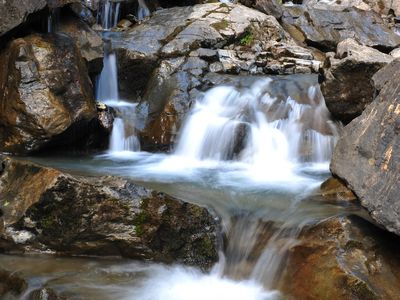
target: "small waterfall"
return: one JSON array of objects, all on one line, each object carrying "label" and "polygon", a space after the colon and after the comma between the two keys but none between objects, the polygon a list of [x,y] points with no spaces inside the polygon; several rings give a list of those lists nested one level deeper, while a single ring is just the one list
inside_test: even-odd
[{"label": "small waterfall", "polygon": [[96,99],[103,102],[115,110],[117,115],[114,121],[110,139],[109,152],[116,153],[126,151],[140,151],[140,143],[135,132],[135,112],[136,104],[134,104],[120,100],[118,90],[118,79],[117,58],[115,53],[111,52],[111,44],[106,41],[105,50],[105,55],[103,61],[103,69],[97,81]]},{"label": "small waterfall", "polygon": [[147,6],[145,2],[145,0],[138,0],[138,5],[137,18],[139,21],[144,19],[150,16],[150,11]]},{"label": "small waterfall", "polygon": [[57,29],[60,17],[60,9],[58,8],[50,8],[49,11],[47,18],[47,33],[54,33]]},{"label": "small waterfall", "polygon": [[98,18],[98,23],[101,24],[104,30],[108,30],[117,25],[119,20],[120,14],[120,8],[121,2],[117,2],[108,0],[101,1],[101,5],[98,11],[97,20]]}]

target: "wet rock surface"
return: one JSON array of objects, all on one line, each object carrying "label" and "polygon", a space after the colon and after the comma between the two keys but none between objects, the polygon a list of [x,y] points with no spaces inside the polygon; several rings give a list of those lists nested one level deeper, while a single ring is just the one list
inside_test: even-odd
[{"label": "wet rock surface", "polygon": [[400,225],[399,221],[400,207],[399,201],[400,189],[400,159],[399,155],[400,141],[399,137],[400,129],[400,89],[398,61],[394,61],[374,75],[374,80],[380,93],[376,98],[366,109],[361,116],[355,119],[346,127],[335,149],[331,165],[331,170],[335,175],[344,180],[360,200],[362,205],[368,209],[373,219],[390,231],[400,234]]},{"label": "wet rock surface", "polygon": [[291,249],[284,281],[283,290],[292,297],[299,299],[394,299],[398,298],[400,271],[400,262],[398,242],[395,236],[385,232],[364,220],[357,217],[336,217],[304,230],[299,239],[300,244]]},{"label": "wet rock surface", "polygon": [[309,45],[328,51],[335,51],[337,44],[342,41],[348,38],[352,38],[361,44],[367,46],[382,49],[388,51],[397,47],[400,43],[400,36],[396,35],[384,22],[380,15],[372,11],[366,11],[351,7],[339,11],[303,6],[295,6],[291,7],[286,7],[282,19],[285,29],[297,30],[300,39]]},{"label": "wet rock surface", "polygon": [[207,269],[217,260],[217,237],[219,226],[215,218],[204,208],[177,200],[164,194],[144,188],[126,180],[113,177],[94,178],[69,175],[53,169],[42,167],[33,163],[6,158],[2,161],[5,168],[0,178],[0,208],[2,212],[1,222],[3,229],[0,233],[0,249],[4,252],[25,252],[25,253],[46,251],[66,255],[84,255],[117,256],[166,262],[179,262]]},{"label": "wet rock surface", "polygon": [[[66,132],[72,128],[84,127],[87,123],[96,117],[96,110],[92,92],[92,87],[85,64],[78,50],[71,39],[67,35],[57,34],[49,36],[33,35],[15,40],[0,54],[0,61],[3,68],[0,73],[0,102],[2,109],[0,113],[0,151],[16,153],[25,153],[39,150],[56,137]],[[65,143],[73,142],[80,136],[68,135],[62,137]]]},{"label": "wet rock surface", "polygon": [[356,117],[360,115],[367,105],[373,101],[375,89],[371,78],[377,71],[392,61],[393,57],[370,47],[363,46],[351,39],[346,39],[338,44],[336,55],[330,55],[325,63],[323,71],[324,80],[321,87],[328,108],[334,117],[346,124]]},{"label": "wet rock surface", "polygon": [[96,74],[101,72],[103,65],[103,41],[101,35],[90,27],[83,21],[77,18],[69,16],[66,16],[62,18],[57,26],[57,31],[65,33],[69,35],[75,42],[80,51],[82,56],[86,61],[88,65],[88,69],[89,73],[94,73]]},{"label": "wet rock surface", "polygon": [[26,21],[27,17],[31,14],[38,11],[43,10],[46,6],[46,0],[6,0],[0,2],[0,37],[6,33]]}]

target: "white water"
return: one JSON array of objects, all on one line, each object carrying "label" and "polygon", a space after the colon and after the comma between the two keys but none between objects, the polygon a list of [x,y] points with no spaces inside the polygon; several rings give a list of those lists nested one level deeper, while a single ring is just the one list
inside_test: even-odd
[{"label": "white water", "polygon": [[108,30],[117,25],[119,20],[120,12],[120,7],[121,3],[108,0],[101,1],[101,5],[98,11],[98,23],[101,24],[104,30]]},{"label": "white water", "polygon": [[144,0],[138,0],[138,5],[137,18],[139,21],[144,19],[150,16],[150,11],[147,6]]}]

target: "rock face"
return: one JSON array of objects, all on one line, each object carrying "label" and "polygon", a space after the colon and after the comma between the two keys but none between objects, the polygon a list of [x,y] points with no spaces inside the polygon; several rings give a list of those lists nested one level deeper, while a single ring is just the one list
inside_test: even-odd
[{"label": "rock face", "polygon": [[331,219],[303,231],[299,238],[299,245],[292,248],[289,257],[283,288],[285,293],[295,299],[397,299],[400,286],[398,279],[400,275],[399,242],[390,234],[386,233],[367,222],[361,219],[353,217],[341,217]]},{"label": "rock face", "polygon": [[[150,19],[124,32],[111,34],[113,47],[118,53],[120,72],[119,77],[123,95],[134,95],[141,94],[142,98],[138,109],[144,120],[138,127],[145,150],[162,150],[169,149],[186,114],[199,92],[210,87],[204,78],[208,73],[249,75],[311,73],[317,73],[321,62],[315,60],[311,51],[297,45],[293,38],[285,31],[274,17],[240,5],[210,3],[191,7],[176,7],[155,12]],[[147,82],[143,79],[151,77]]]},{"label": "rock face", "polygon": [[71,17],[65,17],[58,23],[57,31],[67,33],[76,43],[81,53],[83,58],[87,61],[88,65],[88,69],[89,73],[100,73],[102,69],[103,63],[102,61],[103,57],[103,43],[101,35],[92,29],[84,22],[77,18]]},{"label": "rock face", "polygon": [[324,95],[327,106],[330,111],[335,118],[347,124],[353,119],[361,114],[367,105],[372,102],[375,89],[371,80],[372,76],[381,68],[392,61],[393,57],[380,52],[370,47],[362,46],[352,39],[346,39],[338,44],[336,55],[328,57],[323,71],[324,77],[324,81],[320,87]]},{"label": "rock face", "polygon": [[38,150],[56,138],[61,136],[65,143],[70,143],[80,135],[67,135],[68,131],[83,126],[96,117],[96,108],[92,93],[92,87],[85,64],[78,50],[71,39],[67,35],[58,34],[49,36],[32,35],[28,37],[17,39],[11,42],[8,48],[0,54],[0,63],[3,67],[0,73],[0,151],[19,153],[24,153]]},{"label": "rock face", "polygon": [[400,203],[399,199],[400,189],[400,83],[398,79],[400,75],[399,61],[394,61],[374,75],[373,79],[379,91],[379,95],[366,109],[361,116],[352,121],[344,130],[343,135],[338,142],[334,152],[330,170],[337,176],[343,179],[354,192],[360,200],[362,205],[368,209],[373,219],[390,231],[400,234]]},{"label": "rock face", "polygon": [[46,0],[5,0],[0,2],[0,37],[6,33],[24,22],[30,14],[41,10],[46,7]]},{"label": "rock face", "polygon": [[337,11],[304,6],[294,6],[285,8],[282,20],[284,27],[290,31],[297,31],[298,39],[305,42],[309,45],[324,50],[335,51],[337,44],[342,41],[348,38],[352,38],[361,44],[367,46],[381,49],[388,51],[397,47],[400,43],[400,37],[387,27],[382,19],[377,13],[370,11],[360,10],[356,8],[349,8]]},{"label": "rock face", "polygon": [[71,255],[117,255],[138,259],[148,259],[166,262],[179,262],[198,266],[207,269],[217,260],[217,235],[219,227],[217,222],[206,209],[170,197],[134,184],[126,180],[111,177],[95,178],[72,176],[53,169],[41,167],[32,163],[7,158],[2,161],[4,169],[0,178],[0,209],[3,215],[0,219],[3,229],[0,233],[0,248],[4,251],[54,251],[60,254]]}]

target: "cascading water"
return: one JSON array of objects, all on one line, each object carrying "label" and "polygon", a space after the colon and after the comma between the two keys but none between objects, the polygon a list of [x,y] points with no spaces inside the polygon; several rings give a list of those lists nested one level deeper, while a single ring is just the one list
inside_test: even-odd
[{"label": "cascading water", "polygon": [[101,2],[101,5],[98,11],[97,20],[98,18],[98,23],[101,24],[104,30],[108,30],[117,25],[119,20],[120,12],[120,7],[121,3],[118,1],[115,1],[105,0]]},{"label": "cascading water", "polygon": [[[125,150],[132,141],[127,141],[130,129],[125,123],[128,118],[134,118],[133,105],[118,100],[118,89],[111,91],[99,84],[98,95],[107,103],[118,111],[110,144],[110,153],[98,156],[94,161],[89,162],[85,170],[93,169],[100,174],[112,174],[132,178],[149,187],[166,193],[176,198],[213,208],[221,218],[226,237],[219,261],[210,272],[205,273],[192,268],[151,264],[127,265],[100,271],[96,269],[89,275],[79,274],[88,277],[99,276],[110,271],[111,283],[98,293],[104,296],[104,289],[114,291],[103,299],[183,300],[204,299],[257,300],[282,299],[280,289],[289,251],[294,246],[298,244],[298,235],[305,226],[342,213],[346,209],[340,206],[322,206],[321,201],[313,201],[310,195],[329,174],[328,165],[339,127],[331,121],[315,76],[296,76],[257,78],[240,78],[235,84],[218,86],[209,90],[197,100],[182,127],[175,150],[172,154],[153,154],[142,152],[131,152],[127,155],[121,155],[120,151]],[[102,77],[117,83],[117,74],[113,58],[108,56],[105,61]],[[83,281],[80,290],[86,292],[91,287]],[[124,283],[116,286],[114,278],[124,278]]]},{"label": "cascading water", "polygon": [[[97,81],[96,90],[96,99],[104,103],[109,106],[114,108],[116,114],[110,139],[109,151],[112,153],[116,153],[136,151],[140,150],[140,144],[135,132],[135,123],[134,112],[136,105],[131,103],[120,100],[118,89],[118,78],[117,59],[116,54],[112,52],[111,41],[106,40],[104,50],[103,69]],[[119,14],[120,2],[114,2],[106,1],[102,3],[101,12],[101,18],[104,29],[110,29],[111,20],[114,27],[117,25]]]},{"label": "cascading water", "polygon": [[142,20],[150,16],[150,11],[147,6],[145,2],[145,0],[138,0],[138,5],[137,18],[138,20]]}]

